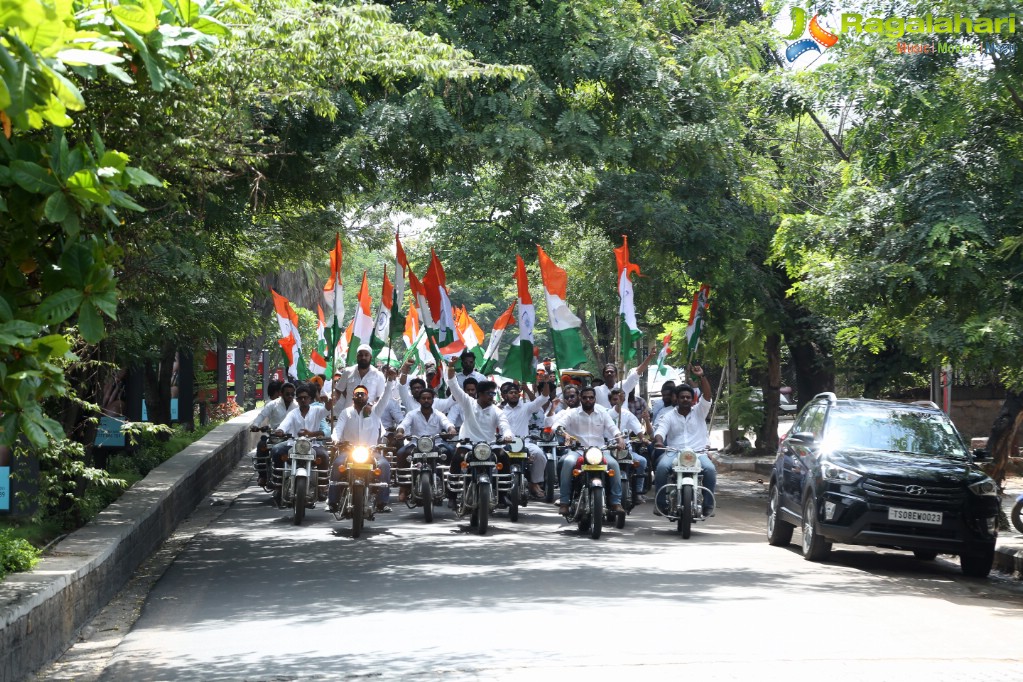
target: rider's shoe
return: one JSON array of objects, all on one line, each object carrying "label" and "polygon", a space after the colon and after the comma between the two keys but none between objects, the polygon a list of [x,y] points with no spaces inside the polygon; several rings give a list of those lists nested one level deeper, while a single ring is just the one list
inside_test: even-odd
[{"label": "rider's shoe", "polygon": [[399,502],[403,503],[407,500],[409,491],[403,487],[399,491]]},{"label": "rider's shoe", "polygon": [[390,513],[392,510],[390,506],[386,505],[377,505],[375,509],[376,513]]},{"label": "rider's shoe", "polygon": [[656,503],[653,506],[653,514],[657,516],[663,516],[662,512],[659,508]]},{"label": "rider's shoe", "polygon": [[331,513],[335,513],[339,511],[339,503],[330,503],[328,506],[328,511]]},{"label": "rider's shoe", "polygon": [[563,504],[559,506],[558,513],[561,515],[568,515],[570,507],[566,504]]},{"label": "rider's shoe", "polygon": [[642,494],[638,494],[635,498],[634,500],[635,504],[644,504],[647,502],[647,498],[643,495]]},{"label": "rider's shoe", "polygon": [[625,513],[625,511],[624,507],[620,504],[613,504],[609,507],[611,511],[617,513]]},{"label": "rider's shoe", "polygon": [[261,476],[258,478],[257,485],[262,488],[266,486],[266,480],[265,476]]},{"label": "rider's shoe", "polygon": [[529,489],[529,493],[530,499],[537,500],[543,499],[544,495],[544,491],[539,485],[535,484],[530,484]]},{"label": "rider's shoe", "polygon": [[713,517],[715,516],[715,512],[714,508],[704,508],[702,515],[704,518]]}]

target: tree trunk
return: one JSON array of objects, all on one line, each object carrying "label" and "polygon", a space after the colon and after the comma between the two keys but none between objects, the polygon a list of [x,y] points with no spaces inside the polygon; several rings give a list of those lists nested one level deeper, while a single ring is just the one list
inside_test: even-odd
[{"label": "tree trunk", "polygon": [[805,308],[787,299],[782,301],[783,308],[782,333],[790,351],[791,361],[796,374],[796,393],[797,405],[801,408],[820,392],[834,391],[834,365],[831,349],[832,338],[830,332],[822,327],[818,318]]},{"label": "tree trunk", "polygon": [[1000,487],[1005,478],[1009,457],[1015,454],[1012,447],[1015,442],[1017,432],[1023,419],[1023,394],[1015,392],[1008,392],[1000,411],[993,424],[988,441],[988,450],[992,459],[992,465],[989,474]]},{"label": "tree trunk", "polygon": [[781,339],[779,334],[768,334],[764,344],[767,363],[766,380],[762,387],[763,397],[764,421],[757,435],[756,449],[760,455],[774,454],[778,448],[778,433],[780,402],[781,374]]},{"label": "tree trunk", "polygon": [[152,361],[146,362],[145,367],[145,390],[148,421],[155,424],[171,424],[170,404],[171,394],[171,383],[176,349],[173,343],[167,341],[162,344],[159,363],[155,365]]}]

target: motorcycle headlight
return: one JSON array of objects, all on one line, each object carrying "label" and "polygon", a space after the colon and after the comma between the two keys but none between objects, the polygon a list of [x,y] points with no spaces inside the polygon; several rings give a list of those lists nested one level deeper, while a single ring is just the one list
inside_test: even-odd
[{"label": "motorcycle headlight", "polygon": [[368,461],[369,457],[369,449],[364,446],[357,446],[352,452],[351,456],[353,460],[357,463],[364,463]]},{"label": "motorcycle headlight", "polygon": [[627,449],[619,449],[615,450],[615,459],[620,460],[628,459],[630,455],[630,450],[626,448]]},{"label": "motorcycle headlight", "polygon": [[423,436],[418,439],[416,443],[416,449],[421,453],[428,453],[434,451],[434,442],[432,438],[427,436]]},{"label": "motorcycle headlight", "polygon": [[847,484],[847,485],[855,483],[863,477],[859,473],[830,462],[822,462],[821,467],[821,474],[824,481],[832,483]]},{"label": "motorcycle headlight", "polygon": [[975,483],[969,485],[969,490],[974,494],[980,496],[997,496],[998,492],[997,484],[990,478],[986,478]]},{"label": "motorcycle headlight", "polygon": [[514,437],[512,441],[509,445],[510,451],[516,453],[522,452],[524,448],[524,440],[519,437]]},{"label": "motorcycle headlight", "polygon": [[474,446],[472,451],[475,458],[482,461],[490,458],[492,450],[489,444],[480,442]]},{"label": "motorcycle headlight", "polygon": [[592,465],[598,465],[603,463],[603,453],[598,447],[592,447],[587,449],[584,456],[586,463]]},{"label": "motorcycle headlight", "polygon": [[685,450],[679,453],[679,462],[681,466],[689,468],[696,467],[698,463],[698,456],[693,450]]},{"label": "motorcycle headlight", "polygon": [[311,441],[305,438],[299,438],[295,443],[294,447],[296,454],[303,455],[310,454],[312,447]]}]

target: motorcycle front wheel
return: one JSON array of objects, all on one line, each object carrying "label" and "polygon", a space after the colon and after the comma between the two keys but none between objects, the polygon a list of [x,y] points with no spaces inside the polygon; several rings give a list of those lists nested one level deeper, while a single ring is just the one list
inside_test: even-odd
[{"label": "motorcycle front wheel", "polygon": [[599,538],[602,532],[604,491],[599,488],[594,488],[589,491],[590,499],[590,537],[595,540]]},{"label": "motorcycle front wheel", "polygon": [[296,478],[296,484],[295,495],[293,503],[294,509],[294,525],[301,525],[305,515],[306,505],[306,501],[308,490],[308,479],[305,477]]},{"label": "motorcycle front wheel", "polygon": [[491,492],[490,484],[480,484],[478,489],[476,514],[477,516],[477,531],[479,535],[485,535],[488,528],[490,508]]},{"label": "motorcycle front wheel", "polygon": [[554,502],[556,471],[556,464],[554,460],[549,460],[546,465],[545,474],[545,502],[549,504]]},{"label": "motorcycle front wheel", "polygon": [[509,520],[513,522],[517,522],[519,517],[519,504],[521,492],[521,484],[519,476],[515,475],[513,478],[512,488],[507,492],[507,500],[509,507]]},{"label": "motorcycle front wheel", "polygon": [[691,529],[693,518],[693,491],[692,487],[687,485],[682,490],[680,509],[680,516],[678,522],[678,530],[683,539],[689,539],[691,535]]},{"label": "motorcycle front wheel", "polygon": [[423,505],[424,513],[424,519],[426,523],[433,523],[433,495],[431,483],[431,475],[427,472],[420,477],[420,499]]},{"label": "motorcycle front wheel", "polygon": [[365,491],[360,487],[352,491],[352,533],[354,539],[360,537],[364,522],[365,508]]}]

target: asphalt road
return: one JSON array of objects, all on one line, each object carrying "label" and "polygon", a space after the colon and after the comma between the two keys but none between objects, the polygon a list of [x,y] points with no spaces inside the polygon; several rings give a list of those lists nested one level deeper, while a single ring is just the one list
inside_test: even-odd
[{"label": "asphalt road", "polygon": [[[415,680],[574,679],[604,680],[625,675],[699,675],[701,679],[956,680],[1023,680],[1023,594],[1018,583],[998,578],[980,580],[963,578],[953,558],[921,563],[908,554],[837,547],[827,565],[804,562],[795,545],[787,549],[770,547],[763,538],[765,487],[746,477],[722,476],[717,517],[696,526],[690,540],[682,540],[667,521],[651,516],[649,504],[632,513],[624,530],[607,529],[599,542],[583,537],[543,503],[531,503],[515,525],[498,513],[486,537],[479,537],[444,508],[428,526],[419,511],[400,507],[368,524],[362,539],[351,539],[350,522],[337,522],[322,509],[310,511],[303,526],[295,527],[288,512],[272,508],[265,493],[254,487],[244,461],[217,495],[219,504],[197,512],[209,516],[167,561],[168,567],[148,592],[136,590],[142,613],[126,636],[128,625],[98,626],[62,662],[39,675],[48,679],[165,680],[411,679]],[[106,653],[88,658],[89,643]]]}]

